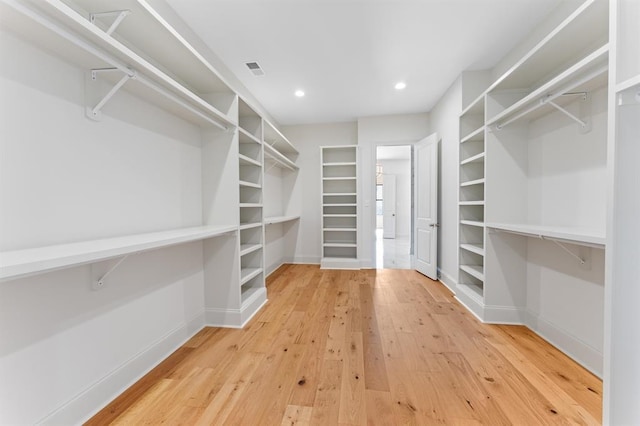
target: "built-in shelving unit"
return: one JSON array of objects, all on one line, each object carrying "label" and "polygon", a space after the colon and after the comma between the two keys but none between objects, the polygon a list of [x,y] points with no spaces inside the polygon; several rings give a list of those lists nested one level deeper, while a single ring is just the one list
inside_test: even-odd
[{"label": "built-in shelving unit", "polygon": [[606,244],[605,219],[607,167],[607,93],[610,50],[606,1],[587,0],[561,20],[560,24],[502,74],[477,98],[472,92],[462,97],[475,100],[463,109],[459,121],[460,141],[459,222],[459,274],[456,296],[481,319],[488,322],[525,324],[555,344],[596,374],[602,374],[602,321],[592,313],[602,312],[604,255]]},{"label": "built-in shelving unit", "polygon": [[322,173],[321,177],[322,217],[322,253],[321,268],[359,268],[358,262],[357,243],[358,239],[357,224],[357,161],[358,155],[357,146],[327,146],[321,147],[321,165]]},{"label": "built-in shelving unit", "polygon": [[67,3],[57,0],[42,2],[24,2],[9,0],[0,4],[0,19],[3,25],[31,40],[35,40],[67,59],[87,70],[87,86],[92,93],[93,102],[87,105],[87,114],[95,119],[100,119],[100,110],[109,99],[110,86],[121,87],[185,119],[206,127],[211,126],[226,129],[235,126],[233,113],[237,100],[235,93],[204,59],[144,2],[126,1],[121,10],[127,14],[111,34],[107,31],[116,17],[112,14],[100,14],[99,12],[114,11],[114,5],[95,0],[79,0]]},{"label": "built-in shelving unit", "polygon": [[254,297],[264,293],[265,282],[264,265],[263,193],[263,163],[264,159],[262,138],[263,128],[263,121],[259,114],[242,99],[239,99],[239,142],[238,146],[239,174],[239,202],[240,242],[240,280],[241,292],[240,309],[250,303]]},{"label": "built-in shelving unit", "polygon": [[298,179],[298,172],[299,168],[296,163],[298,151],[286,137],[267,120],[263,120],[264,132],[264,144],[265,166],[264,171],[265,193],[265,256],[266,274],[268,275],[285,263],[294,262],[294,254],[300,223],[300,207],[296,188],[299,184]]},{"label": "built-in shelving unit", "polygon": [[483,295],[484,279],[484,210],[485,198],[484,194],[485,180],[484,174],[485,166],[485,98],[480,96],[460,114],[459,126],[460,136],[460,168],[459,209],[460,226],[459,233],[459,266],[458,287],[466,304],[481,303]]}]

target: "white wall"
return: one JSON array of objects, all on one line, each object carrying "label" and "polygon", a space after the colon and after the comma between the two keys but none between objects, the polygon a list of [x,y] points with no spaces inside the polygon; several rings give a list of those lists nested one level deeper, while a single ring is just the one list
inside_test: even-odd
[{"label": "white wall", "polygon": [[310,263],[319,264],[321,257],[321,201],[320,190],[321,186],[320,177],[320,146],[339,145],[357,145],[357,127],[355,122],[291,126],[282,127],[283,132],[299,151],[297,162],[300,168],[293,198],[290,208],[292,212],[299,205],[301,218],[298,225],[292,224],[292,236],[288,241],[287,250],[291,250],[294,254],[292,261],[298,263]]},{"label": "white wall", "polygon": [[396,237],[409,237],[411,233],[411,160],[378,160],[378,163],[382,165],[384,174],[396,175]]},{"label": "white wall", "polygon": [[357,138],[360,149],[360,192],[359,207],[361,213],[359,217],[360,222],[359,227],[360,231],[358,253],[362,267],[369,268],[375,267],[375,227],[376,223],[375,206],[375,179],[376,145],[405,145],[414,143],[429,135],[431,132],[429,113],[369,117],[359,118],[357,125]]},{"label": "white wall", "polygon": [[[200,129],[121,91],[105,106],[103,122],[94,122],[84,117],[84,71],[46,54],[6,33],[0,33],[0,57],[12,59],[0,61],[0,92],[4,101],[0,103],[0,250],[7,250],[188,226],[202,223]],[[90,291],[93,274],[106,269],[108,262],[72,268],[0,284],[0,424],[31,424],[42,421],[63,424],[78,423],[90,410],[108,402],[145,369],[164,358],[203,324],[203,304],[202,243],[193,243],[131,256],[111,275],[102,291]]]},{"label": "white wall", "polygon": [[458,192],[459,178],[458,174],[459,152],[459,128],[458,117],[462,109],[462,100],[461,79],[459,78],[452,85],[443,96],[431,112],[431,128],[433,132],[437,132],[441,138],[439,169],[439,218],[440,228],[438,254],[439,254],[438,265],[441,280],[454,292],[457,281],[458,271]]}]

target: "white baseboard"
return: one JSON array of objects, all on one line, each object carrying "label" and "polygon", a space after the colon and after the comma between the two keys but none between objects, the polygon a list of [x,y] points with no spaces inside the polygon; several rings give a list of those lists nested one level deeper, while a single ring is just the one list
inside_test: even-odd
[{"label": "white baseboard", "polygon": [[484,322],[492,324],[517,325],[522,325],[526,323],[526,314],[524,308],[489,305],[484,305],[484,314],[483,318]]},{"label": "white baseboard", "polygon": [[540,317],[537,313],[531,311],[527,311],[525,325],[545,340],[562,351],[567,355],[599,378],[603,378],[603,354],[599,351],[577,337]]},{"label": "white baseboard", "polygon": [[360,263],[358,259],[340,258],[322,258],[320,265],[321,265],[321,269],[340,269],[355,270],[360,269]]},{"label": "white baseboard", "polygon": [[47,425],[80,424],[85,422],[168,357],[204,327],[204,312],[201,311],[191,319],[177,327],[94,383],[36,423]]},{"label": "white baseboard", "polygon": [[233,328],[242,328],[260,309],[267,301],[266,287],[262,291],[256,292],[250,299],[246,301],[240,309],[227,309],[205,308],[205,325],[214,327]]},{"label": "white baseboard", "polygon": [[484,305],[472,291],[464,289],[464,286],[457,286],[457,290],[455,293],[455,299],[460,303],[478,319],[479,321],[484,322]]},{"label": "white baseboard", "polygon": [[443,271],[439,268],[438,269],[439,281],[446,287],[455,295],[456,293],[457,281],[452,277],[448,274]]},{"label": "white baseboard", "polygon": [[317,256],[295,256],[286,260],[291,260],[286,263],[299,264],[316,264],[316,265],[321,263],[321,258]]},{"label": "white baseboard", "polygon": [[266,268],[265,273],[265,278],[269,277],[269,276],[287,262],[286,262],[282,259],[278,262],[276,262]]}]

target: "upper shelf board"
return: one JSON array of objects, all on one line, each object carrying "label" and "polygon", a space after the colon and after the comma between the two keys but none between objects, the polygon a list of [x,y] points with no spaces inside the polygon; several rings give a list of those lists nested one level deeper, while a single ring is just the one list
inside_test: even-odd
[{"label": "upper shelf board", "polygon": [[606,43],[608,39],[608,1],[596,0],[587,0],[528,52],[523,57],[492,84],[487,91],[517,89],[532,89],[546,80],[550,76],[566,66],[568,60],[575,60],[577,55],[584,55],[586,50],[593,49]]},{"label": "upper shelf board", "polygon": [[272,147],[272,146],[265,144],[264,149],[265,158],[268,158],[274,161],[276,165],[293,171],[300,169],[294,162]]},{"label": "upper shelf board", "polygon": [[67,244],[4,252],[0,252],[0,282],[34,275],[69,267],[92,263],[130,254],[214,237],[229,233],[236,232],[238,226],[203,226],[159,232],[80,242]]},{"label": "upper shelf board", "polygon": [[271,217],[267,217],[264,219],[265,225],[268,225],[282,223],[290,221],[298,220],[300,217],[299,215],[293,215],[289,216],[283,216]]},{"label": "upper shelf board", "polygon": [[568,227],[521,224],[487,223],[485,227],[501,231],[508,232],[536,238],[545,238],[568,242],[574,244],[590,246],[598,248],[604,248],[606,241],[605,233],[590,229]]},{"label": "upper shelf board", "polygon": [[[45,50],[53,52],[62,58],[86,70],[110,68],[116,68],[122,72],[100,73],[99,78],[117,82],[125,73],[134,77],[125,82],[124,89],[141,97],[154,104],[198,125],[209,126],[213,124],[223,128],[233,127],[237,124],[234,119],[203,98],[204,92],[194,92],[192,83],[188,86],[154,62],[129,48],[97,26],[91,23],[88,18],[59,0],[36,1],[22,0],[1,0],[0,5],[0,20],[2,26],[33,42]],[[225,85],[225,104],[232,104],[235,96],[229,87]],[[150,34],[143,33],[148,39]],[[122,22],[132,17],[133,13]]]},{"label": "upper shelf board", "polygon": [[298,151],[288,139],[276,128],[267,120],[263,120],[264,124],[264,137],[263,137],[265,145],[269,145],[279,152],[286,155],[297,155]]}]

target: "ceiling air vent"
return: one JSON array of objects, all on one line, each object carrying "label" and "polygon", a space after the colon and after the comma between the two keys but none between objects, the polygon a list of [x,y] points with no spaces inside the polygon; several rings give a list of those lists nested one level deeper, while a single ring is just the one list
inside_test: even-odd
[{"label": "ceiling air vent", "polygon": [[260,66],[257,62],[247,62],[245,64],[254,76],[261,76],[265,74],[261,67]]}]

